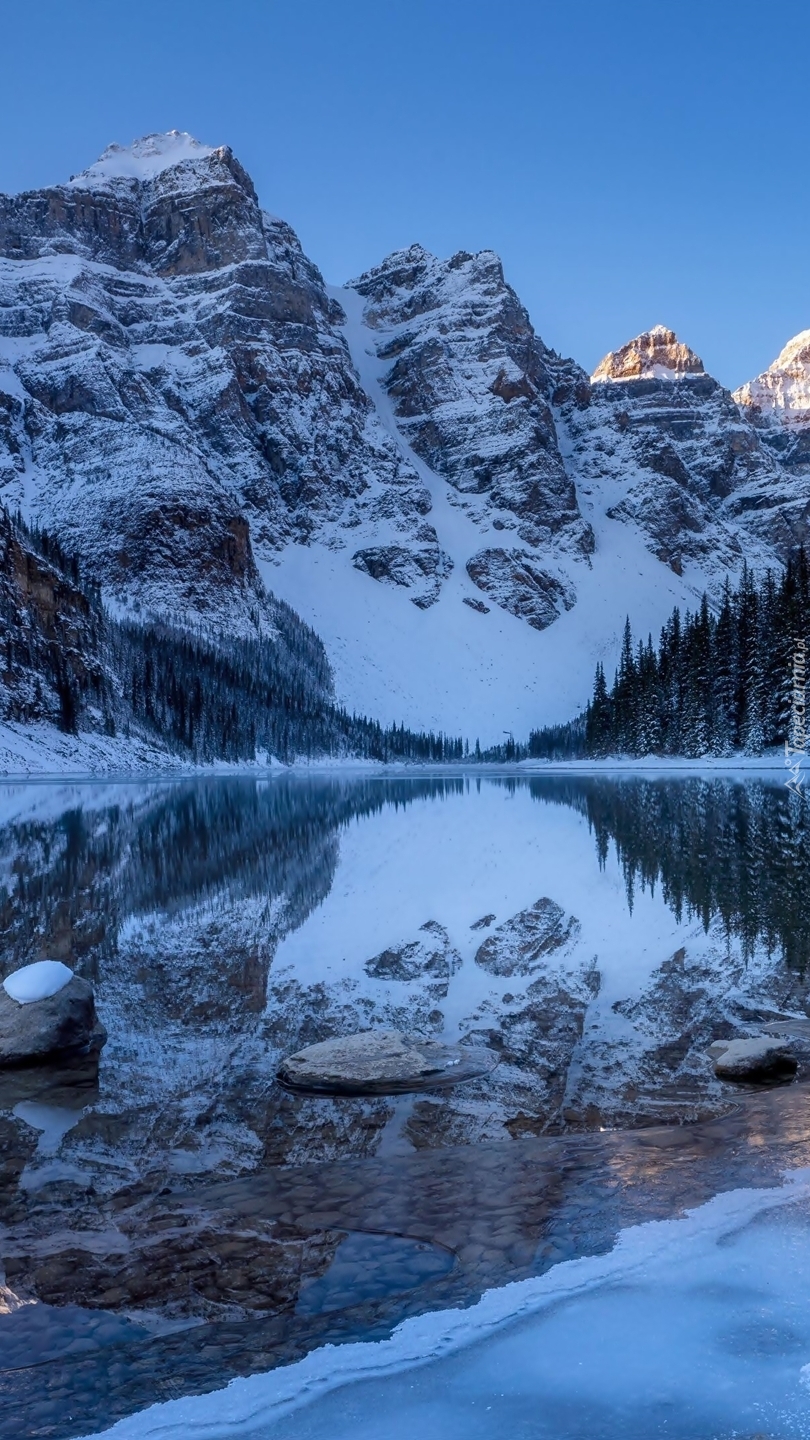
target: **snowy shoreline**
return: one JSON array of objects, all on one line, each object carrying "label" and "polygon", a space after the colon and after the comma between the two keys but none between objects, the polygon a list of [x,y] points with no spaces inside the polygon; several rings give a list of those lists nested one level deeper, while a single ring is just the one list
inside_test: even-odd
[{"label": "snowy shoreline", "polygon": [[780,754],[757,757],[708,757],[698,760],[675,758],[614,759],[561,762],[526,761],[507,763],[423,764],[403,761],[387,763],[351,757],[301,759],[288,766],[276,760],[232,763],[220,761],[200,766],[160,752],[142,743],[105,742],[106,737],[83,737],[58,749],[45,746],[38,750],[35,736],[21,754],[6,746],[5,727],[0,727],[0,780],[11,783],[78,782],[176,781],[194,778],[277,778],[282,776],[347,775],[405,778],[409,776],[538,778],[564,775],[639,776],[681,776],[715,774],[785,776],[786,785],[790,774]]},{"label": "snowy shoreline", "polygon": [[[675,1218],[644,1222],[621,1230],[607,1254],[588,1255],[554,1265],[543,1274],[486,1291],[479,1301],[469,1308],[432,1311],[404,1320],[387,1340],[324,1344],[296,1362],[238,1379],[210,1393],[159,1402],[121,1420],[99,1433],[116,1440],[181,1440],[275,1433],[277,1424],[296,1411],[314,1411],[330,1392],[445,1364],[451,1357],[515,1328],[520,1321],[537,1321],[557,1307],[582,1301],[612,1286],[638,1283],[649,1270],[666,1282],[682,1266],[696,1258],[704,1263],[757,1220],[810,1194],[808,1170],[785,1171],[781,1186],[731,1189]],[[794,1366],[797,1391],[809,1367],[801,1369],[797,1359]],[[358,1418],[353,1412],[344,1427],[351,1432]]]}]

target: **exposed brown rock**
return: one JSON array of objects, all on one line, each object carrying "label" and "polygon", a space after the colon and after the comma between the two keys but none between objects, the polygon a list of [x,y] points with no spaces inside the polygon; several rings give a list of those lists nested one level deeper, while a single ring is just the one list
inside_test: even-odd
[{"label": "exposed brown rock", "polygon": [[592,376],[592,381],[619,380],[705,374],[703,362],[689,347],[679,341],[675,332],[658,324],[650,330],[639,335],[616,351],[610,353],[600,362]]}]

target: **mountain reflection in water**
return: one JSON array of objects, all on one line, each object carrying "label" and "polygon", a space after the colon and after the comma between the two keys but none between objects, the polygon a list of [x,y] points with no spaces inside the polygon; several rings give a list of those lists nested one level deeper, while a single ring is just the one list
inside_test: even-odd
[{"label": "mountain reflection in water", "polygon": [[[772,1182],[785,1164],[808,1163],[803,1085],[743,1100],[716,1081],[704,1052],[712,1039],[778,1015],[805,1015],[810,841],[803,801],[768,780],[457,776],[189,780],[170,784],[7,785],[0,793],[0,973],[44,956],[64,959],[93,982],[109,1039],[99,1063],[0,1073],[0,1218],[4,1280],[0,1294],[0,1437],[79,1435],[163,1397],[210,1389],[234,1375],[269,1368],[328,1340],[383,1335],[407,1313],[471,1301],[484,1289],[611,1245],[620,1224],[673,1213],[731,1184]],[[274,1081],[279,1056],[305,1043],[384,1023],[491,1045],[501,1058],[491,1078],[419,1096],[332,1099],[286,1093]]]}]

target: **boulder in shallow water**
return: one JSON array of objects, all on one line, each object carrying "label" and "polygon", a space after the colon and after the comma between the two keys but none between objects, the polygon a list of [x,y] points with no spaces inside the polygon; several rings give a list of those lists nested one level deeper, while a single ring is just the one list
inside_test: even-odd
[{"label": "boulder in shallow water", "polygon": [[278,1079],[289,1088],[323,1094],[395,1094],[453,1084],[487,1074],[497,1064],[498,1056],[486,1049],[450,1045],[389,1029],[376,1029],[352,1034],[311,1045],[284,1060],[278,1070]]},{"label": "boulder in shallow water", "polygon": [[788,1079],[794,1075],[798,1067],[796,1058],[786,1047],[784,1042],[771,1036],[757,1036],[737,1039],[713,1047],[715,1074],[722,1079],[744,1081],[758,1081]]},{"label": "boulder in shallow water", "polygon": [[[0,988],[0,1068],[54,1060],[60,1056],[101,1049],[106,1040],[106,1032],[97,1017],[92,988],[88,982],[74,975],[59,962],[38,962],[11,974]],[[57,971],[67,971],[67,980],[61,975]]]}]

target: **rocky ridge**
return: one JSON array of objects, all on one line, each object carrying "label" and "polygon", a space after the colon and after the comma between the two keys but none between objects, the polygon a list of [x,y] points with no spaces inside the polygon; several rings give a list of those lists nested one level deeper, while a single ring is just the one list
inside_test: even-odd
[{"label": "rocky ridge", "polygon": [[95,165],[61,185],[0,200],[0,501],[56,534],[101,585],[107,603],[142,617],[168,614],[241,636],[273,629],[271,590],[290,602],[325,640],[341,701],[385,719],[450,729],[466,711],[473,734],[566,717],[587,695],[595,659],[615,655],[625,614],[643,610],[652,627],[742,566],[772,567],[808,535],[807,331],[796,337],[768,371],[731,396],[671,330],[658,325],[608,355],[591,377],[544,345],[491,250],[439,259],[417,244],[396,252],[340,290],[329,291],[288,224],[262,211],[251,179],[228,147],[213,148],[174,131],[108,149]]},{"label": "rocky ridge", "polygon": [[734,392],[734,398],[759,432],[761,440],[789,473],[806,476],[810,468],[810,330],[804,330],[790,340],[767,370]]},{"label": "rocky ridge", "polygon": [[684,375],[701,375],[705,373],[702,360],[687,346],[679,342],[675,332],[662,325],[658,325],[636,337],[614,352],[610,352],[600,363],[591,377],[593,381],[618,381],[632,379],[674,379]]},{"label": "rocky ridge", "polygon": [[582,502],[587,495],[606,518],[633,526],[652,553],[676,573],[700,577],[702,584],[716,589],[726,572],[737,573],[745,557],[756,569],[775,565],[808,537],[808,491],[805,482],[785,467],[735,398],[704,370],[701,360],[670,331],[659,325],[604,358],[587,385],[583,374],[576,388],[564,373],[555,393],[558,426]]},{"label": "rocky ridge", "polygon": [[[109,149],[91,170],[49,190],[0,199],[0,406],[5,444],[2,493],[9,505],[23,504],[31,518],[57,531],[64,545],[82,556],[114,601],[143,612],[162,613],[181,607],[183,614],[241,632],[262,628],[265,593],[254,562],[254,545],[271,552],[292,541],[307,543],[331,521],[353,532],[368,514],[410,531],[419,530],[430,499],[380,426],[353,370],[320,277],[287,224],[261,212],[252,183],[229,149],[197,146],[186,136],[169,135]],[[158,151],[160,164],[143,164],[144,151]]]},{"label": "rocky ridge", "polygon": [[804,330],[788,342],[773,363],[762,373],[733,392],[737,403],[763,415],[778,420],[785,425],[795,427],[810,425],[810,330]]}]

